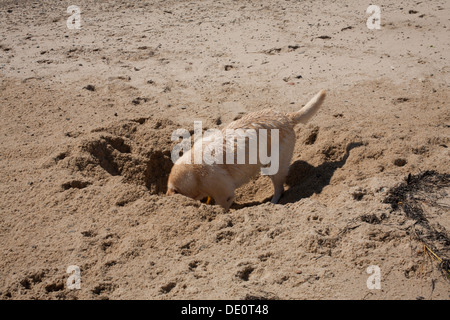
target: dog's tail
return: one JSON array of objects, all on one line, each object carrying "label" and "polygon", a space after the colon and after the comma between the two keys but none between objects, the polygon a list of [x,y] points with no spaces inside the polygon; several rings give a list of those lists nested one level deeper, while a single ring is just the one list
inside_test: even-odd
[{"label": "dog's tail", "polygon": [[325,98],[326,94],[325,90],[322,90],[314,96],[303,108],[296,112],[288,114],[288,115],[292,120],[295,123],[302,123],[304,124],[308,122],[310,118],[312,118],[318,110]]}]

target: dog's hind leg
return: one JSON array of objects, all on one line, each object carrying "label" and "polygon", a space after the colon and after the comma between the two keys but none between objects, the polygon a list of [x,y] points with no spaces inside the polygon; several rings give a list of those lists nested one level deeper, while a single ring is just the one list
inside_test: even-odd
[{"label": "dog's hind leg", "polygon": [[284,133],[285,137],[283,142],[280,146],[279,151],[279,165],[278,172],[273,175],[270,175],[274,188],[274,194],[271,200],[271,203],[278,203],[284,191],[284,185],[287,177],[295,143],[295,134],[292,129]]},{"label": "dog's hind leg", "polygon": [[271,203],[277,204],[280,199],[284,191],[284,184],[286,181],[287,176],[289,171],[289,166],[291,158],[291,157],[288,153],[287,157],[280,159],[280,162],[278,172],[275,174],[270,176],[271,179],[274,187],[274,194],[271,200]]},{"label": "dog's hind leg", "polygon": [[274,194],[271,200],[271,203],[277,204],[280,199],[284,191],[284,184],[286,180],[287,172],[281,172],[281,168],[278,173],[269,177],[271,178],[274,188]]}]

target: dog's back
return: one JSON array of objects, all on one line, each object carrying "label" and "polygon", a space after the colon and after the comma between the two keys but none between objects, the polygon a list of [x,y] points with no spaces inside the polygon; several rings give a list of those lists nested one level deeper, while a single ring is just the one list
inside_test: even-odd
[{"label": "dog's back", "polygon": [[[286,158],[291,159],[292,154],[289,150],[293,149],[295,142],[294,124],[290,117],[286,114],[272,109],[266,109],[256,112],[250,113],[239,119],[228,124],[221,132],[225,135],[228,130],[232,130],[231,139],[224,142],[229,144],[233,142],[234,162],[230,164],[226,162],[223,166],[226,171],[230,174],[238,187],[246,183],[261,172],[261,167],[266,166],[260,162],[260,154],[273,155],[275,150],[272,148],[278,148],[279,159]],[[265,129],[267,134],[265,145],[260,141],[255,142],[256,150],[252,150],[257,154],[256,164],[250,164],[249,157],[251,143],[247,137],[244,145],[237,144],[241,134],[247,130],[255,130],[256,137],[261,138],[260,130]],[[245,148],[244,152],[246,157],[244,164],[236,165],[237,161],[238,148]],[[272,130],[277,130],[278,138],[276,142],[275,140],[276,145],[272,146]]]},{"label": "dog's back", "polygon": [[[236,142],[239,135],[236,131],[238,129],[245,130],[254,129],[258,135],[260,129],[267,129],[267,144],[262,146],[258,143],[258,159],[257,164],[252,165],[247,162],[243,165],[223,164],[225,170],[229,172],[238,187],[246,183],[258,174],[262,165],[259,158],[260,152],[260,148],[264,148],[263,152],[273,154],[273,147],[278,148],[280,175],[286,175],[290,164],[295,143],[295,133],[294,128],[297,123],[306,123],[317,111],[324,100],[326,95],[325,90],[322,90],[312,98],[303,108],[296,112],[292,113],[285,113],[270,109],[266,109],[259,111],[250,113],[237,120],[230,123],[222,130],[224,137],[227,130],[234,130],[233,144],[235,161],[238,147]],[[274,146],[271,145],[271,137],[273,128],[278,131],[278,145]],[[245,154],[249,155],[249,147],[250,143],[245,143]]]}]

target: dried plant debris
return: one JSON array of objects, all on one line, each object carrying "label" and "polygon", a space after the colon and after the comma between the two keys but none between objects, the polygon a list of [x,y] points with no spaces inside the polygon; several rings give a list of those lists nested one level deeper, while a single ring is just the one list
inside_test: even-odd
[{"label": "dried plant debris", "polygon": [[447,278],[450,279],[450,236],[447,224],[449,208],[450,174],[443,174],[433,171],[426,171],[416,175],[409,174],[405,181],[398,186],[390,190],[384,202],[390,204],[393,209],[397,210],[401,209],[407,217],[416,221],[413,226],[415,235],[419,238],[433,255],[439,263],[440,269]]}]

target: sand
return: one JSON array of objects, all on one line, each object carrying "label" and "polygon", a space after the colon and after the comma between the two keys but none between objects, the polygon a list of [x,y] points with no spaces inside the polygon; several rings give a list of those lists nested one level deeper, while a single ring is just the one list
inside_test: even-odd
[{"label": "sand", "polygon": [[[449,174],[450,111],[449,104],[449,5],[447,1],[377,1],[381,11],[380,30],[366,27],[368,2],[354,1],[142,1],[138,2],[78,0],[74,3],[66,1],[1,1],[0,6],[0,109],[0,299],[449,299],[449,284],[415,233],[415,221],[383,202],[389,190],[403,182],[406,176],[429,170]],[[165,197],[167,177],[171,167],[172,131],[181,128],[192,130],[194,120],[202,120],[204,129],[221,127],[246,113],[268,107],[287,112],[299,110],[319,89],[327,89],[328,97],[319,112],[307,125],[296,126],[297,141],[285,191],[279,205],[269,204],[272,188],[269,177],[261,177],[238,189],[236,202],[229,211],[180,196]],[[67,29],[67,7],[75,4],[81,8],[81,29]],[[369,289],[367,267],[375,265],[380,272],[380,288]],[[79,266],[81,280],[80,289],[70,289],[68,266]],[[437,214],[443,230],[449,234],[449,210]],[[448,193],[440,195],[448,203]]]}]

